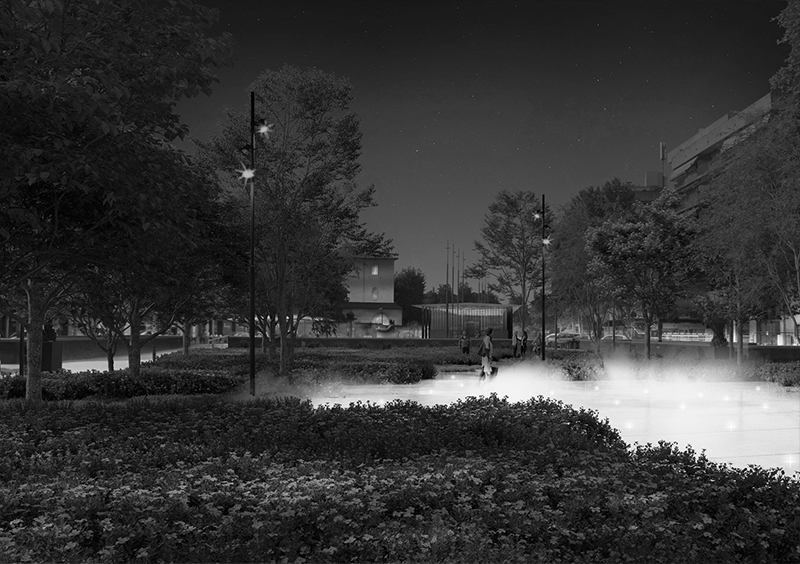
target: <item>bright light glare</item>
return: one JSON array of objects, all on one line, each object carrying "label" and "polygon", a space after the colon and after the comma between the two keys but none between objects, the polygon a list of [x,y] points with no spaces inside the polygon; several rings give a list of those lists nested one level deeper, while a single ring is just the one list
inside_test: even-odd
[{"label": "bright light glare", "polygon": [[274,132],[274,124],[261,124],[258,128],[257,132],[267,138],[269,138],[269,134]]},{"label": "bright light glare", "polygon": [[255,169],[251,169],[247,168],[243,163],[242,165],[242,170],[240,171],[241,175],[240,178],[245,179],[245,181],[254,177]]},{"label": "bright light glare", "polygon": [[544,238],[542,241],[542,242],[545,246],[549,246],[551,243],[551,242],[550,238]]}]

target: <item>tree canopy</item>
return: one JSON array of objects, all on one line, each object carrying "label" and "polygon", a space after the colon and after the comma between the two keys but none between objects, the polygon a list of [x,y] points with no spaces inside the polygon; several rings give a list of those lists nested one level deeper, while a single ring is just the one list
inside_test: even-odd
[{"label": "tree canopy", "polygon": [[667,190],[661,194],[657,200],[650,204],[637,203],[628,217],[608,220],[601,225],[588,230],[587,243],[592,259],[590,267],[592,273],[603,280],[603,284],[615,291],[629,297],[640,311],[645,323],[645,355],[650,359],[650,326],[662,315],[673,307],[677,298],[687,291],[692,265],[690,247],[692,228],[690,219],[675,212],[681,198],[672,190]]},{"label": "tree canopy", "polygon": [[[93,0],[7,0],[0,5],[0,50],[3,54],[0,82],[0,292],[25,292],[28,303],[28,398],[40,400],[41,326],[49,306],[80,273],[80,265],[101,265],[120,243],[158,226],[189,227],[197,210],[195,178],[184,156],[166,143],[187,133],[174,110],[179,98],[210,92],[214,68],[230,61],[229,36],[209,37],[205,31],[216,21],[216,12],[187,1],[127,0],[99,2]],[[62,292],[49,291],[56,279],[62,283]]]},{"label": "tree canopy", "polygon": [[[535,286],[541,286],[542,234],[542,221],[549,221],[550,211],[541,209],[541,201],[534,192],[522,191],[514,193],[502,190],[489,206],[485,219],[485,224],[481,229],[482,241],[475,241],[474,246],[479,255],[479,261],[467,271],[467,277],[480,278],[489,272],[494,278],[495,282],[489,285],[490,290],[506,296],[509,300],[523,304],[523,312],[528,308]],[[525,318],[523,313],[522,323],[524,328]]]},{"label": "tree canopy", "polygon": [[[340,314],[338,307],[346,296],[346,278],[354,267],[354,257],[361,255],[390,256],[392,245],[382,235],[370,233],[360,220],[359,213],[373,204],[374,188],[358,189],[354,180],[360,169],[361,135],[357,116],[349,110],[352,87],[345,79],[314,69],[299,69],[287,65],[276,71],[268,70],[261,73],[250,88],[255,94],[255,114],[265,127],[256,140],[254,178],[257,233],[257,265],[263,285],[258,289],[260,302],[266,308],[261,318],[273,320],[268,326],[277,328],[279,335],[293,337],[297,322],[303,317],[330,318]],[[249,110],[243,102],[241,110],[228,110],[221,134],[198,144],[202,159],[218,171],[226,189],[242,198],[243,214],[250,206],[242,176],[243,158],[240,150],[250,143],[251,130]],[[281,374],[287,369],[292,354],[286,339],[280,339]]]}]

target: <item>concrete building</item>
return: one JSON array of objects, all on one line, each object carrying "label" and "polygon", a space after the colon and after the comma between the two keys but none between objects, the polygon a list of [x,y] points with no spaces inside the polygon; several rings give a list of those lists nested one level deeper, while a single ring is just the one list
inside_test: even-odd
[{"label": "concrete building", "polygon": [[700,204],[700,195],[708,183],[713,166],[725,151],[748,134],[761,117],[772,108],[772,94],[767,94],[743,110],[726,114],[708,126],[701,129],[693,136],[668,153],[668,161],[671,168],[670,183],[683,197],[682,211],[690,213]]},{"label": "concrete building", "polygon": [[348,301],[342,304],[342,311],[347,321],[339,325],[339,336],[361,337],[370,336],[375,337],[394,336],[395,328],[403,325],[402,308],[394,302],[394,265],[397,257],[382,258],[376,257],[356,257],[356,271],[347,280],[349,290]]}]

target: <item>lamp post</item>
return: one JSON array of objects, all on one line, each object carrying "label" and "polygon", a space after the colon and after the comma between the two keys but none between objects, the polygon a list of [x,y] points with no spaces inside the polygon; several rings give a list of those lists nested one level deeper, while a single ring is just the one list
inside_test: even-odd
[{"label": "lamp post", "polygon": [[257,132],[268,138],[273,126],[261,121],[257,123],[255,117],[255,92],[250,92],[250,143],[242,149],[249,149],[250,161],[250,169],[244,166],[241,175],[245,182],[245,188],[249,179],[250,183],[250,247],[249,270],[249,292],[250,296],[249,313],[249,362],[250,392],[251,396],[255,396],[255,217],[254,196],[255,154],[255,137]]},{"label": "lamp post", "polygon": [[[255,396],[255,220],[254,197],[254,180],[251,176],[250,183],[250,251],[249,274],[249,289],[250,297],[249,312],[249,364],[250,392],[251,396]],[[255,107],[254,92],[250,92],[251,125],[250,130],[250,168],[254,173],[255,167]]]},{"label": "lamp post", "polygon": [[542,267],[542,280],[541,299],[542,321],[541,344],[541,359],[543,363],[546,359],[546,354],[545,350],[546,342],[545,313],[546,300],[545,293],[546,284],[545,283],[545,247],[549,245],[550,241],[546,233],[547,226],[545,220],[545,195],[542,193],[542,201],[541,212],[534,215],[534,219],[541,219],[542,227],[541,237]]}]

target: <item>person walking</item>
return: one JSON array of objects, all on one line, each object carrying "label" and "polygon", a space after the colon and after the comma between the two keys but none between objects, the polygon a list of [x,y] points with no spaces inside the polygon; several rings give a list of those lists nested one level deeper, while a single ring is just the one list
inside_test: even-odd
[{"label": "person walking", "polygon": [[461,337],[458,342],[458,345],[464,355],[469,355],[471,343],[466,331],[463,331]]},{"label": "person walking", "polygon": [[527,347],[528,341],[528,335],[526,330],[523,330],[522,334],[521,347],[521,354],[522,358],[525,358],[526,354]]},{"label": "person walking", "polygon": [[518,331],[515,330],[512,337],[512,352],[513,358],[518,358],[520,355],[521,342]]},{"label": "person walking", "polygon": [[493,331],[491,327],[487,329],[479,350],[479,354],[481,357],[481,371],[480,380],[482,381],[491,376],[492,372],[493,344],[491,336]]}]

